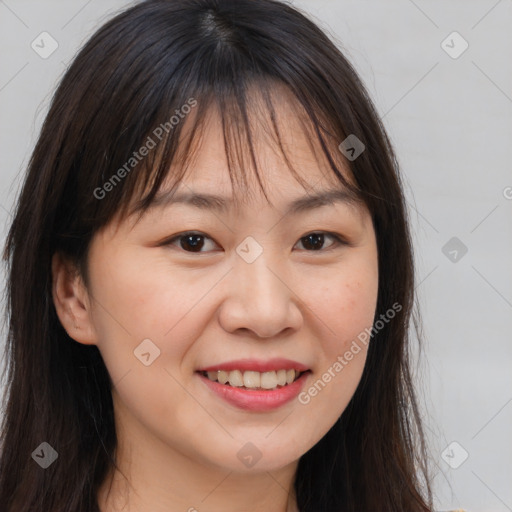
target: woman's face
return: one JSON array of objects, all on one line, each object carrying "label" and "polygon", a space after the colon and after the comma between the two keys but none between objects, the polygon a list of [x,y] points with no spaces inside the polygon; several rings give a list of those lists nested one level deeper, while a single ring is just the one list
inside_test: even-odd
[{"label": "woman's face", "polygon": [[[89,315],[94,338],[114,383],[113,396],[117,426],[134,449],[156,458],[178,455],[211,467],[237,472],[278,469],[294,462],[325,435],[345,409],[360,380],[368,348],[356,338],[373,323],[377,299],[378,269],[376,238],[367,208],[338,200],[328,202],[312,201],[313,196],[342,186],[331,177],[328,164],[316,156],[297,119],[283,109],[282,136],[292,165],[311,186],[307,191],[294,179],[280,153],[255,134],[259,167],[272,207],[266,202],[252,175],[251,194],[237,210],[230,200],[232,193],[219,120],[211,117],[193,165],[177,192],[186,194],[223,196],[225,208],[217,201],[159,202],[136,224],[133,218],[123,220],[116,231],[112,223],[94,237],[89,256],[90,282]],[[281,385],[297,376],[293,370],[302,372],[296,383]],[[344,245],[330,232],[349,243]]]}]

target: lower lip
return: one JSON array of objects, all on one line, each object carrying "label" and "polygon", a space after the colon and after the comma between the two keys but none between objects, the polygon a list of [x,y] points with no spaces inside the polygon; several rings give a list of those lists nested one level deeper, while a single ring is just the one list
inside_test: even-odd
[{"label": "lower lip", "polygon": [[222,384],[218,382],[213,381],[202,375],[198,374],[205,384],[215,393],[229,403],[241,409],[251,411],[268,411],[276,409],[291,401],[298,396],[310,372],[303,373],[297,380],[290,384],[274,390],[263,391],[261,390],[249,390]]}]

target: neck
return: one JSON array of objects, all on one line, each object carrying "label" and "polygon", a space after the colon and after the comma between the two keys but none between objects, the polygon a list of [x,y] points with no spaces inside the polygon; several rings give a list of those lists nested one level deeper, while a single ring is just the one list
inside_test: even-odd
[{"label": "neck", "polygon": [[101,512],[200,512],[206,509],[210,512],[239,512],[243,511],[264,512],[271,510],[278,512],[298,512],[292,482],[287,471],[283,470],[247,475],[242,475],[231,472],[209,471],[204,467],[196,472],[174,471],[169,467],[163,472],[158,473],[158,477],[153,479],[155,472],[151,470],[151,479],[144,475],[145,468],[142,464],[128,474],[123,470],[129,481],[116,469],[105,481],[98,494],[98,502]]},{"label": "neck", "polygon": [[210,512],[266,512],[270,510],[277,512],[298,512],[293,485],[298,461],[277,470],[241,472],[213,465],[198,454],[181,453],[178,447],[172,447],[157,438],[148,434],[147,430],[131,425],[130,432],[117,432],[118,440],[116,454],[117,469],[113,469],[103,483],[98,493],[98,503],[101,512],[201,512],[206,509]]}]

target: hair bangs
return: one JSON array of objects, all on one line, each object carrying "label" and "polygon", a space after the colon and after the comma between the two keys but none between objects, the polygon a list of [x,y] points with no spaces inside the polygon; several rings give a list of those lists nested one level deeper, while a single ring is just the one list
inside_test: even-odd
[{"label": "hair bangs", "polygon": [[[339,135],[335,133],[336,127],[328,126],[328,116],[310,103],[305,97],[301,101],[285,84],[270,77],[260,77],[256,79],[238,81],[233,88],[222,83],[215,83],[205,92],[194,93],[191,97],[197,102],[197,107],[178,125],[163,136],[155,148],[129,177],[116,213],[119,220],[135,216],[138,223],[152,205],[159,191],[163,188],[171,193],[182,184],[188,171],[193,168],[209,120],[214,122],[208,126],[221,128],[226,160],[233,192],[235,205],[243,204],[252,194],[250,174],[251,170],[266,200],[271,204],[260,170],[257,144],[266,143],[281,157],[286,167],[305,190],[314,190],[316,183],[306,179],[294,168],[283,140],[283,129],[286,125],[279,117],[277,105],[286,102],[286,107],[298,120],[310,150],[317,162],[325,161],[332,171],[331,175],[322,174],[329,181],[347,191],[355,202],[364,202],[360,188],[344,175],[351,169],[337,147]],[[144,133],[143,140],[153,137],[156,128],[151,128]],[[168,109],[161,108],[159,119],[168,118]],[[188,101],[182,94],[182,105]]]}]

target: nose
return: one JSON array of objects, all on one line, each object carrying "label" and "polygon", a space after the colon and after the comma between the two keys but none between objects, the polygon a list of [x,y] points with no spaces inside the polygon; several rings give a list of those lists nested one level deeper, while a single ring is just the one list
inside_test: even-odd
[{"label": "nose", "polygon": [[275,337],[287,329],[294,331],[299,330],[303,322],[303,317],[299,306],[301,302],[294,289],[293,278],[285,263],[277,264],[275,259],[265,258],[265,251],[253,263],[248,263],[241,258],[235,263],[235,267],[229,277],[228,293],[220,309],[219,318],[221,325],[227,332],[234,333],[238,330],[248,330],[258,337],[263,338]]}]

